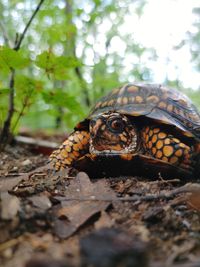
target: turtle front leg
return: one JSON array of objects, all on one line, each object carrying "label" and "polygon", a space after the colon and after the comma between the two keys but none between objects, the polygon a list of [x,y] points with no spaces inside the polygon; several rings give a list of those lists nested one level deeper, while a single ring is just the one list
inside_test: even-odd
[{"label": "turtle front leg", "polygon": [[50,155],[50,160],[52,163],[54,168],[58,171],[64,168],[69,167],[73,167],[74,163],[75,162],[80,158],[89,152],[89,144],[90,134],[86,131],[74,131],[73,133],[69,135],[68,139],[65,140],[61,146]]}]

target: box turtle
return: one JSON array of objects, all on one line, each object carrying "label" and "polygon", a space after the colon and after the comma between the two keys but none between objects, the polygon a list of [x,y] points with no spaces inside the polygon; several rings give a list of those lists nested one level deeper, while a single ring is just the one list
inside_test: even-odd
[{"label": "box turtle", "polygon": [[107,95],[98,101],[87,118],[76,126],[74,132],[70,134],[66,141],[57,150],[53,152],[50,158],[56,171],[66,167],[73,167],[79,170],[86,171],[89,175],[98,176],[143,175],[151,177],[160,174],[164,177],[177,177],[177,176],[198,178],[200,171],[200,114],[192,102],[182,93],[174,89],[167,88],[161,85],[137,84],[127,84],[112,91]]}]

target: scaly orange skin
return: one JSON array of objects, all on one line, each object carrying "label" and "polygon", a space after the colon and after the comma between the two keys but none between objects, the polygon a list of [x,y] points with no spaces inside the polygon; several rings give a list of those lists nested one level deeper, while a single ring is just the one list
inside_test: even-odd
[{"label": "scaly orange skin", "polygon": [[194,148],[187,145],[177,138],[176,138],[171,134],[169,134],[163,131],[162,132],[160,128],[153,126],[149,126],[145,127],[142,133],[143,141],[143,145],[145,149],[145,155],[149,155],[152,157],[182,168],[190,170],[192,168],[191,163],[192,156],[194,151]]},{"label": "scaly orange skin", "polygon": [[57,171],[64,168],[68,167],[72,167],[74,163],[75,162],[81,157],[88,153],[89,149],[89,144],[90,134],[86,131],[75,131],[65,140],[61,146],[50,155],[50,159],[53,163],[54,167]]}]

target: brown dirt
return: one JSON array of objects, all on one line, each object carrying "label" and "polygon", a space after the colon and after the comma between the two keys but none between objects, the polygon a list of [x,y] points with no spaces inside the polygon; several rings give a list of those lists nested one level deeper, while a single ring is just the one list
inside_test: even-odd
[{"label": "brown dirt", "polygon": [[0,266],[8,267],[19,266],[33,267],[39,266],[44,267],[48,266],[53,267],[72,266],[70,267],[89,266],[105,267],[110,266],[168,266],[200,266],[200,209],[199,186],[195,180],[192,187],[179,179],[163,180],[162,177],[154,181],[138,177],[122,177],[91,180],[85,173],[80,173],[69,176],[66,171],[55,173],[47,163],[48,156],[32,153],[29,146],[13,145],[0,154]]}]

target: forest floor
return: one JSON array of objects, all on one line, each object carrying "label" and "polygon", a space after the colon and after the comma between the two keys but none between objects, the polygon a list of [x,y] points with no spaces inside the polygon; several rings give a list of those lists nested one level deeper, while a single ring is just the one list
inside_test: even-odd
[{"label": "forest floor", "polygon": [[15,144],[6,148],[0,155],[0,266],[7,267],[84,267],[88,266],[103,267],[163,267],[167,266],[180,267],[195,267],[200,266],[200,188],[197,181],[184,182],[179,179],[165,180],[160,177],[154,180],[138,177],[125,177],[94,179],[90,178],[83,172],[68,176],[67,171],[55,173],[48,163],[48,156],[37,152],[31,152],[30,146]]}]

